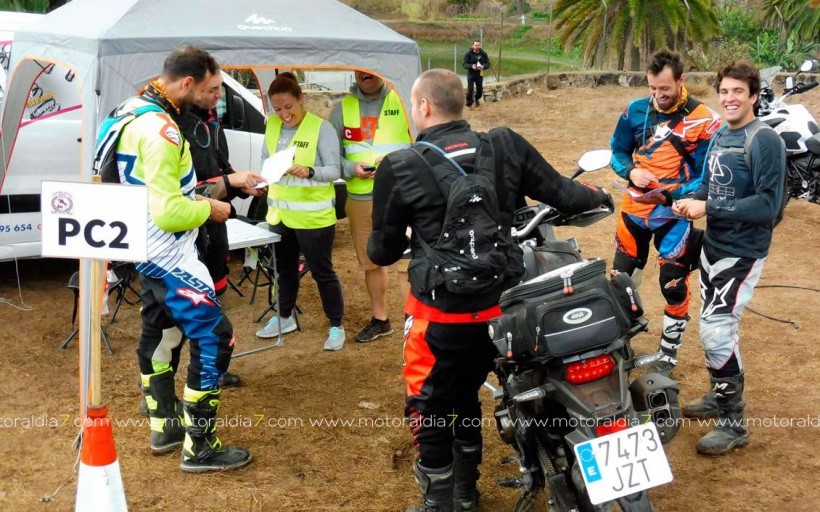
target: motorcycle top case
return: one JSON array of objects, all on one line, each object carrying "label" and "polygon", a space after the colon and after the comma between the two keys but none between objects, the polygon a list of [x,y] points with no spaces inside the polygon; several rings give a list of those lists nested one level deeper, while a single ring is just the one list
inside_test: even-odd
[{"label": "motorcycle top case", "polygon": [[568,265],[542,275],[518,285],[504,292],[500,300],[502,316],[493,322],[493,331],[491,335],[501,353],[514,360],[562,356],[580,353],[611,343],[627,332],[630,322],[626,313],[618,300],[606,275],[606,265],[602,259],[593,259]]}]

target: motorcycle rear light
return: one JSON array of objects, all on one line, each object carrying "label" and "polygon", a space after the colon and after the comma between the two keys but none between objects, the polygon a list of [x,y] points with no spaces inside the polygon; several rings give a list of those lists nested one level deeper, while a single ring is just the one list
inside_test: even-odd
[{"label": "motorcycle rear light", "polygon": [[614,359],[609,355],[602,355],[585,361],[572,363],[566,366],[566,380],[573,384],[581,384],[594,381],[610,375],[616,366]]},{"label": "motorcycle rear light", "polygon": [[627,429],[629,427],[629,423],[625,417],[614,419],[608,419],[603,423],[595,427],[596,436],[601,437]]}]

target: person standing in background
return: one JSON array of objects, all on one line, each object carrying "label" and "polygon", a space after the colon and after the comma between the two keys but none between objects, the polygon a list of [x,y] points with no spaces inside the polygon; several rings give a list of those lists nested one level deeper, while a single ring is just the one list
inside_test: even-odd
[{"label": "person standing in background", "polygon": [[483,96],[483,72],[491,67],[491,63],[487,54],[482,48],[480,40],[475,40],[472,45],[471,49],[464,55],[463,66],[467,71],[467,84],[466,103],[467,107],[478,106],[480,100]]},{"label": "person standing in background", "polygon": [[[371,304],[372,312],[371,320],[356,334],[356,342],[367,343],[393,332],[387,309],[388,269],[372,262],[367,253],[367,242],[372,230],[373,188],[378,165],[386,154],[409,147],[411,138],[407,116],[399,96],[386,85],[383,80],[375,75],[361,71],[355,71],[355,84],[351,86],[350,93],[334,106],[328,118],[339,137],[342,156],[342,177],[347,181],[347,196],[345,210],[348,219],[355,252],[359,265],[365,276],[365,284]],[[406,279],[406,259],[396,265],[400,278]],[[406,299],[408,286],[399,286],[404,292],[402,299]]]}]

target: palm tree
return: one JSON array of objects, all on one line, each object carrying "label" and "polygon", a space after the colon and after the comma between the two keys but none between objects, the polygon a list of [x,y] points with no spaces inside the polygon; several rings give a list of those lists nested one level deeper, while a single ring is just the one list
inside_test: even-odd
[{"label": "palm tree", "polygon": [[579,41],[583,41],[584,58],[589,65],[604,67],[609,65],[613,56],[617,59],[616,69],[625,69],[628,57],[628,69],[640,70],[649,54],[662,47],[678,48],[707,41],[719,32],[717,13],[712,0],[558,0],[555,9],[556,23],[560,42],[569,48]]},{"label": "palm tree", "polygon": [[820,2],[808,0],[763,0],[764,23],[768,26],[781,30],[787,39],[790,35],[796,38],[796,42],[811,42],[818,43],[820,39]]}]

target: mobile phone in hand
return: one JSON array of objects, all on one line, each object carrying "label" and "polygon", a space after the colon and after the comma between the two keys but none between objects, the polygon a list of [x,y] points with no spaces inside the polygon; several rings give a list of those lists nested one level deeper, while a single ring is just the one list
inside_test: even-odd
[{"label": "mobile phone in hand", "polygon": [[375,172],[376,170],[376,166],[370,165],[366,165],[368,166],[362,166],[362,170],[365,172]]}]

